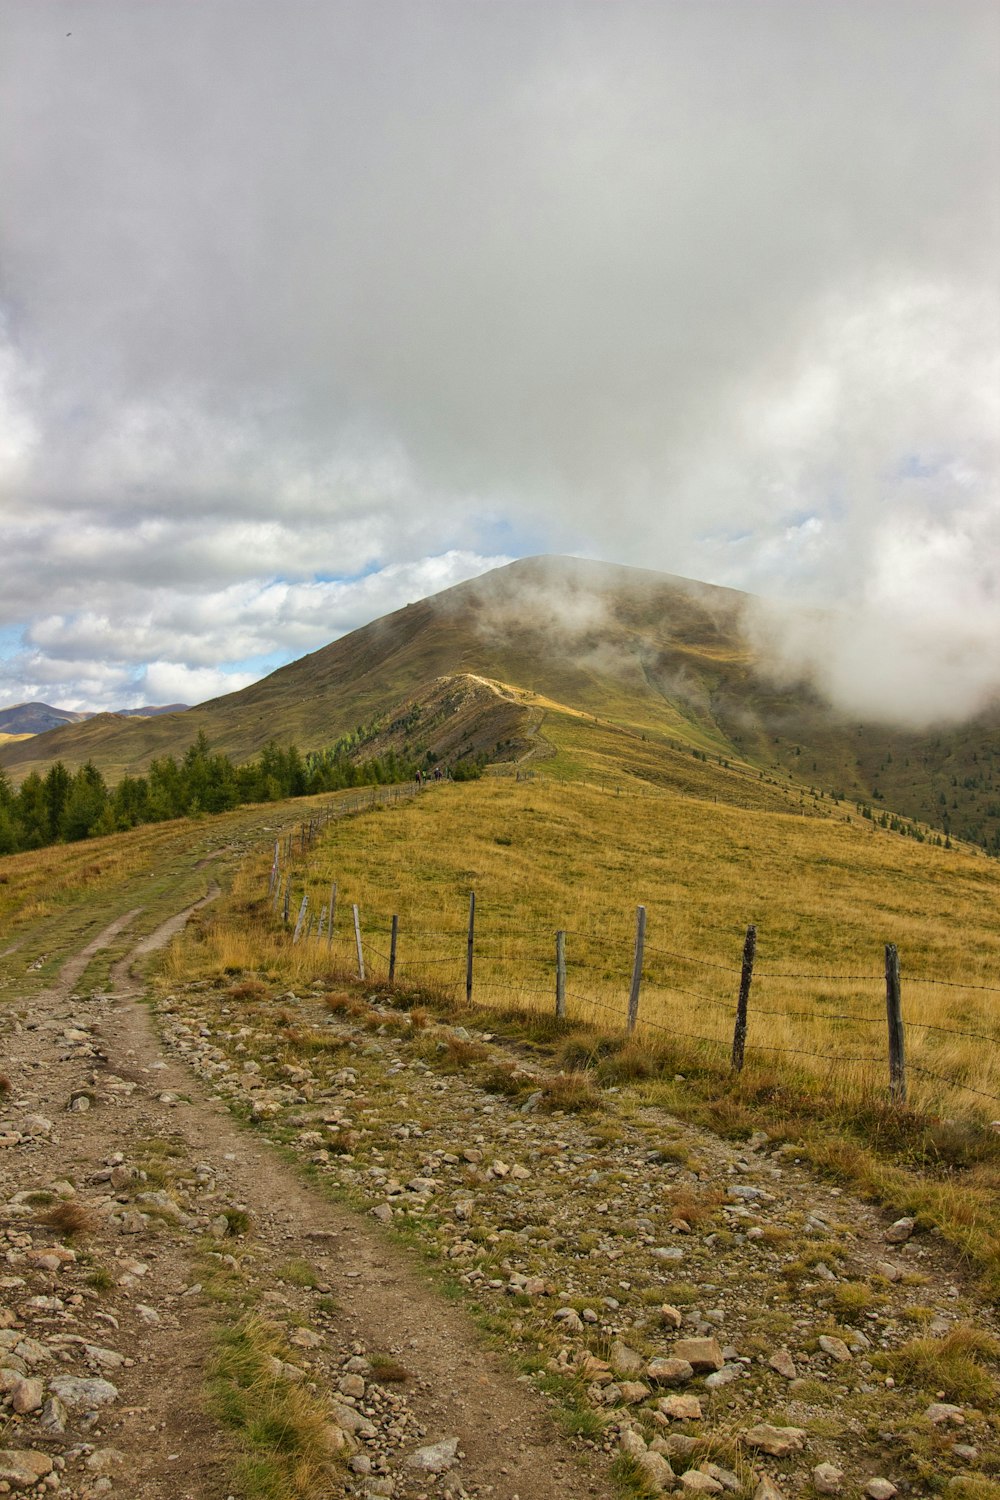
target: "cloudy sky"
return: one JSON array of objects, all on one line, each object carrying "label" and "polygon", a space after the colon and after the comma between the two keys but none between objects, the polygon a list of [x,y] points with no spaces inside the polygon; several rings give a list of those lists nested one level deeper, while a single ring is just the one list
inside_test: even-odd
[{"label": "cloudy sky", "polygon": [[203,699],[242,684],[388,610],[518,555],[558,550],[651,567],[842,610],[841,623],[811,642],[785,638],[774,648],[789,671],[805,664],[850,707],[919,699],[929,714],[971,712],[1000,680],[1000,197],[1000,8],[991,0],[338,0],[0,0],[0,705],[35,698],[81,708]]}]

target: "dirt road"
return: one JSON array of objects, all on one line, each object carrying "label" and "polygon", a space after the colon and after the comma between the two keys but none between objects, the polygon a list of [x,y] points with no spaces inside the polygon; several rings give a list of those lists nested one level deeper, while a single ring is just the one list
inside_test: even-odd
[{"label": "dirt road", "polygon": [[[206,1254],[220,1261],[219,1222],[226,1209],[246,1233],[224,1234],[229,1276],[289,1334],[304,1381],[358,1413],[362,1436],[354,1466],[327,1493],[493,1495],[499,1500],[549,1500],[611,1493],[601,1479],[584,1475],[576,1455],[560,1442],[542,1401],[516,1377],[508,1362],[486,1349],[467,1316],[436,1293],[373,1223],[309,1188],[269,1145],[247,1129],[157,1040],[133,965],[179,931],[188,912],[169,919],[114,967],[108,992],[74,992],[91,957],[119,937],[137,913],[129,910],[65,963],[56,984],[35,999],[5,1048],[10,1088],[3,1107],[7,1144],[0,1158],[8,1270],[3,1286],[9,1377],[29,1386],[5,1438],[9,1450],[32,1453],[42,1482],[70,1497],[120,1493],[134,1500],[208,1500],[231,1493],[230,1436],[205,1413],[204,1378],[221,1309],[202,1291]],[[440,1473],[406,1468],[406,1455],[456,1437],[454,1462]],[[87,1211],[87,1232],[68,1238],[37,1219],[62,1202]],[[365,1359],[368,1351],[394,1356],[412,1378],[380,1390]],[[375,1402],[385,1419],[372,1424],[359,1411]],[[349,1361],[363,1371],[339,1393]],[[378,1477],[393,1467],[392,1490]]]}]

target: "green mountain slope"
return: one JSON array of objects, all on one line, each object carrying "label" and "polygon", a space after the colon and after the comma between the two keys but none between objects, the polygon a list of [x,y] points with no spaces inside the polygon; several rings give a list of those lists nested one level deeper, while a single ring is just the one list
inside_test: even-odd
[{"label": "green mountain slope", "polygon": [[[202,729],[213,746],[240,760],[255,754],[271,739],[317,749],[359,726],[377,726],[376,741],[447,759],[474,749],[502,760],[545,750],[545,716],[564,710],[578,757],[588,743],[596,755],[598,724],[618,730],[607,766],[622,758],[650,781],[680,754],[734,763],[871,806],[874,817],[917,819],[1000,853],[1000,708],[965,725],[918,733],[850,720],[827,705],[806,685],[778,688],[770,682],[741,630],[748,597],[735,591],[641,570],[561,558],[524,559],[379,619],[242,690],[179,714],[138,721],[102,716],[0,749],[0,761],[16,778],[59,757],[71,768],[91,758],[111,777],[147,766],[152,756],[183,750]],[[728,779],[716,795],[732,795]]]}]

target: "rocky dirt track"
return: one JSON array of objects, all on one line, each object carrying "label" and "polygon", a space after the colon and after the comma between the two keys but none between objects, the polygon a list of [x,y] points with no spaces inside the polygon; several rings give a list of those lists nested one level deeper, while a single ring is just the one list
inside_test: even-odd
[{"label": "rocky dirt track", "polygon": [[[538,1499],[612,1494],[609,1461],[635,1494],[683,1488],[718,1494],[928,1494],[1000,1474],[988,1357],[967,1369],[901,1357],[915,1339],[967,1349],[997,1328],[945,1244],[817,1182],[789,1151],[760,1137],[736,1146],[610,1095],[598,1115],[550,1112],[544,1089],[487,1090],[483,1070],[525,1072],[501,1041],[405,1015],[372,992],[268,993],[263,986],[191,987],[160,999],[157,1023],[125,958],[105,991],[87,987],[88,958],[128,929],[126,911],[28,1009],[11,997],[4,1013],[7,1089],[0,1107],[3,1275],[0,1279],[0,1380],[7,1417],[0,1451],[0,1492],[223,1500],[233,1489],[231,1438],[206,1406],[204,1385],[216,1327],[250,1304],[281,1332],[274,1376],[311,1390],[325,1405],[335,1469],[324,1495]],[[431,1285],[412,1244],[427,1250],[480,1320]],[[137,946],[137,955],[170,938],[183,916]],[[551,1414],[570,1407],[573,1438],[561,1437]],[[930,1388],[928,1370],[949,1378]]]}]

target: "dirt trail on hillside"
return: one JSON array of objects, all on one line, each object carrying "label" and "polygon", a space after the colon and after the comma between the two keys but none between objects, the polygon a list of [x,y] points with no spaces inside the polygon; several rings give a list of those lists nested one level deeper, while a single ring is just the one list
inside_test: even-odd
[{"label": "dirt trail on hillside", "polygon": [[[93,955],[119,938],[138,911],[124,913],[64,965],[55,984],[31,1002],[31,1017],[10,1039],[6,1065],[13,1085],[2,1109],[10,1147],[0,1155],[8,1276],[0,1279],[0,1360],[28,1384],[4,1443],[63,1497],[127,1496],[134,1500],[222,1500],[232,1492],[229,1438],[205,1412],[203,1384],[220,1310],[202,1291],[207,1253],[289,1332],[302,1378],[321,1395],[339,1388],[348,1419],[360,1381],[384,1418],[398,1459],[390,1486],[378,1477],[388,1466],[359,1448],[350,1474],[332,1482],[327,1494],[492,1496],[497,1500],[566,1500],[611,1492],[558,1438],[541,1399],[514,1377],[508,1364],[483,1346],[468,1318],[433,1292],[376,1226],[305,1186],[272,1148],[241,1126],[184,1064],[162,1050],[132,966],[176,935],[195,907],[165,922],[113,967],[110,991],[73,994]],[[71,1241],[38,1222],[38,1194],[56,1195],[90,1212],[94,1232]],[[407,1469],[407,1455],[447,1438],[459,1440],[451,1465],[440,1472]],[[366,1357],[390,1353],[413,1377],[403,1389],[379,1389]],[[218,1242],[226,1209],[250,1219],[249,1232]]]}]

